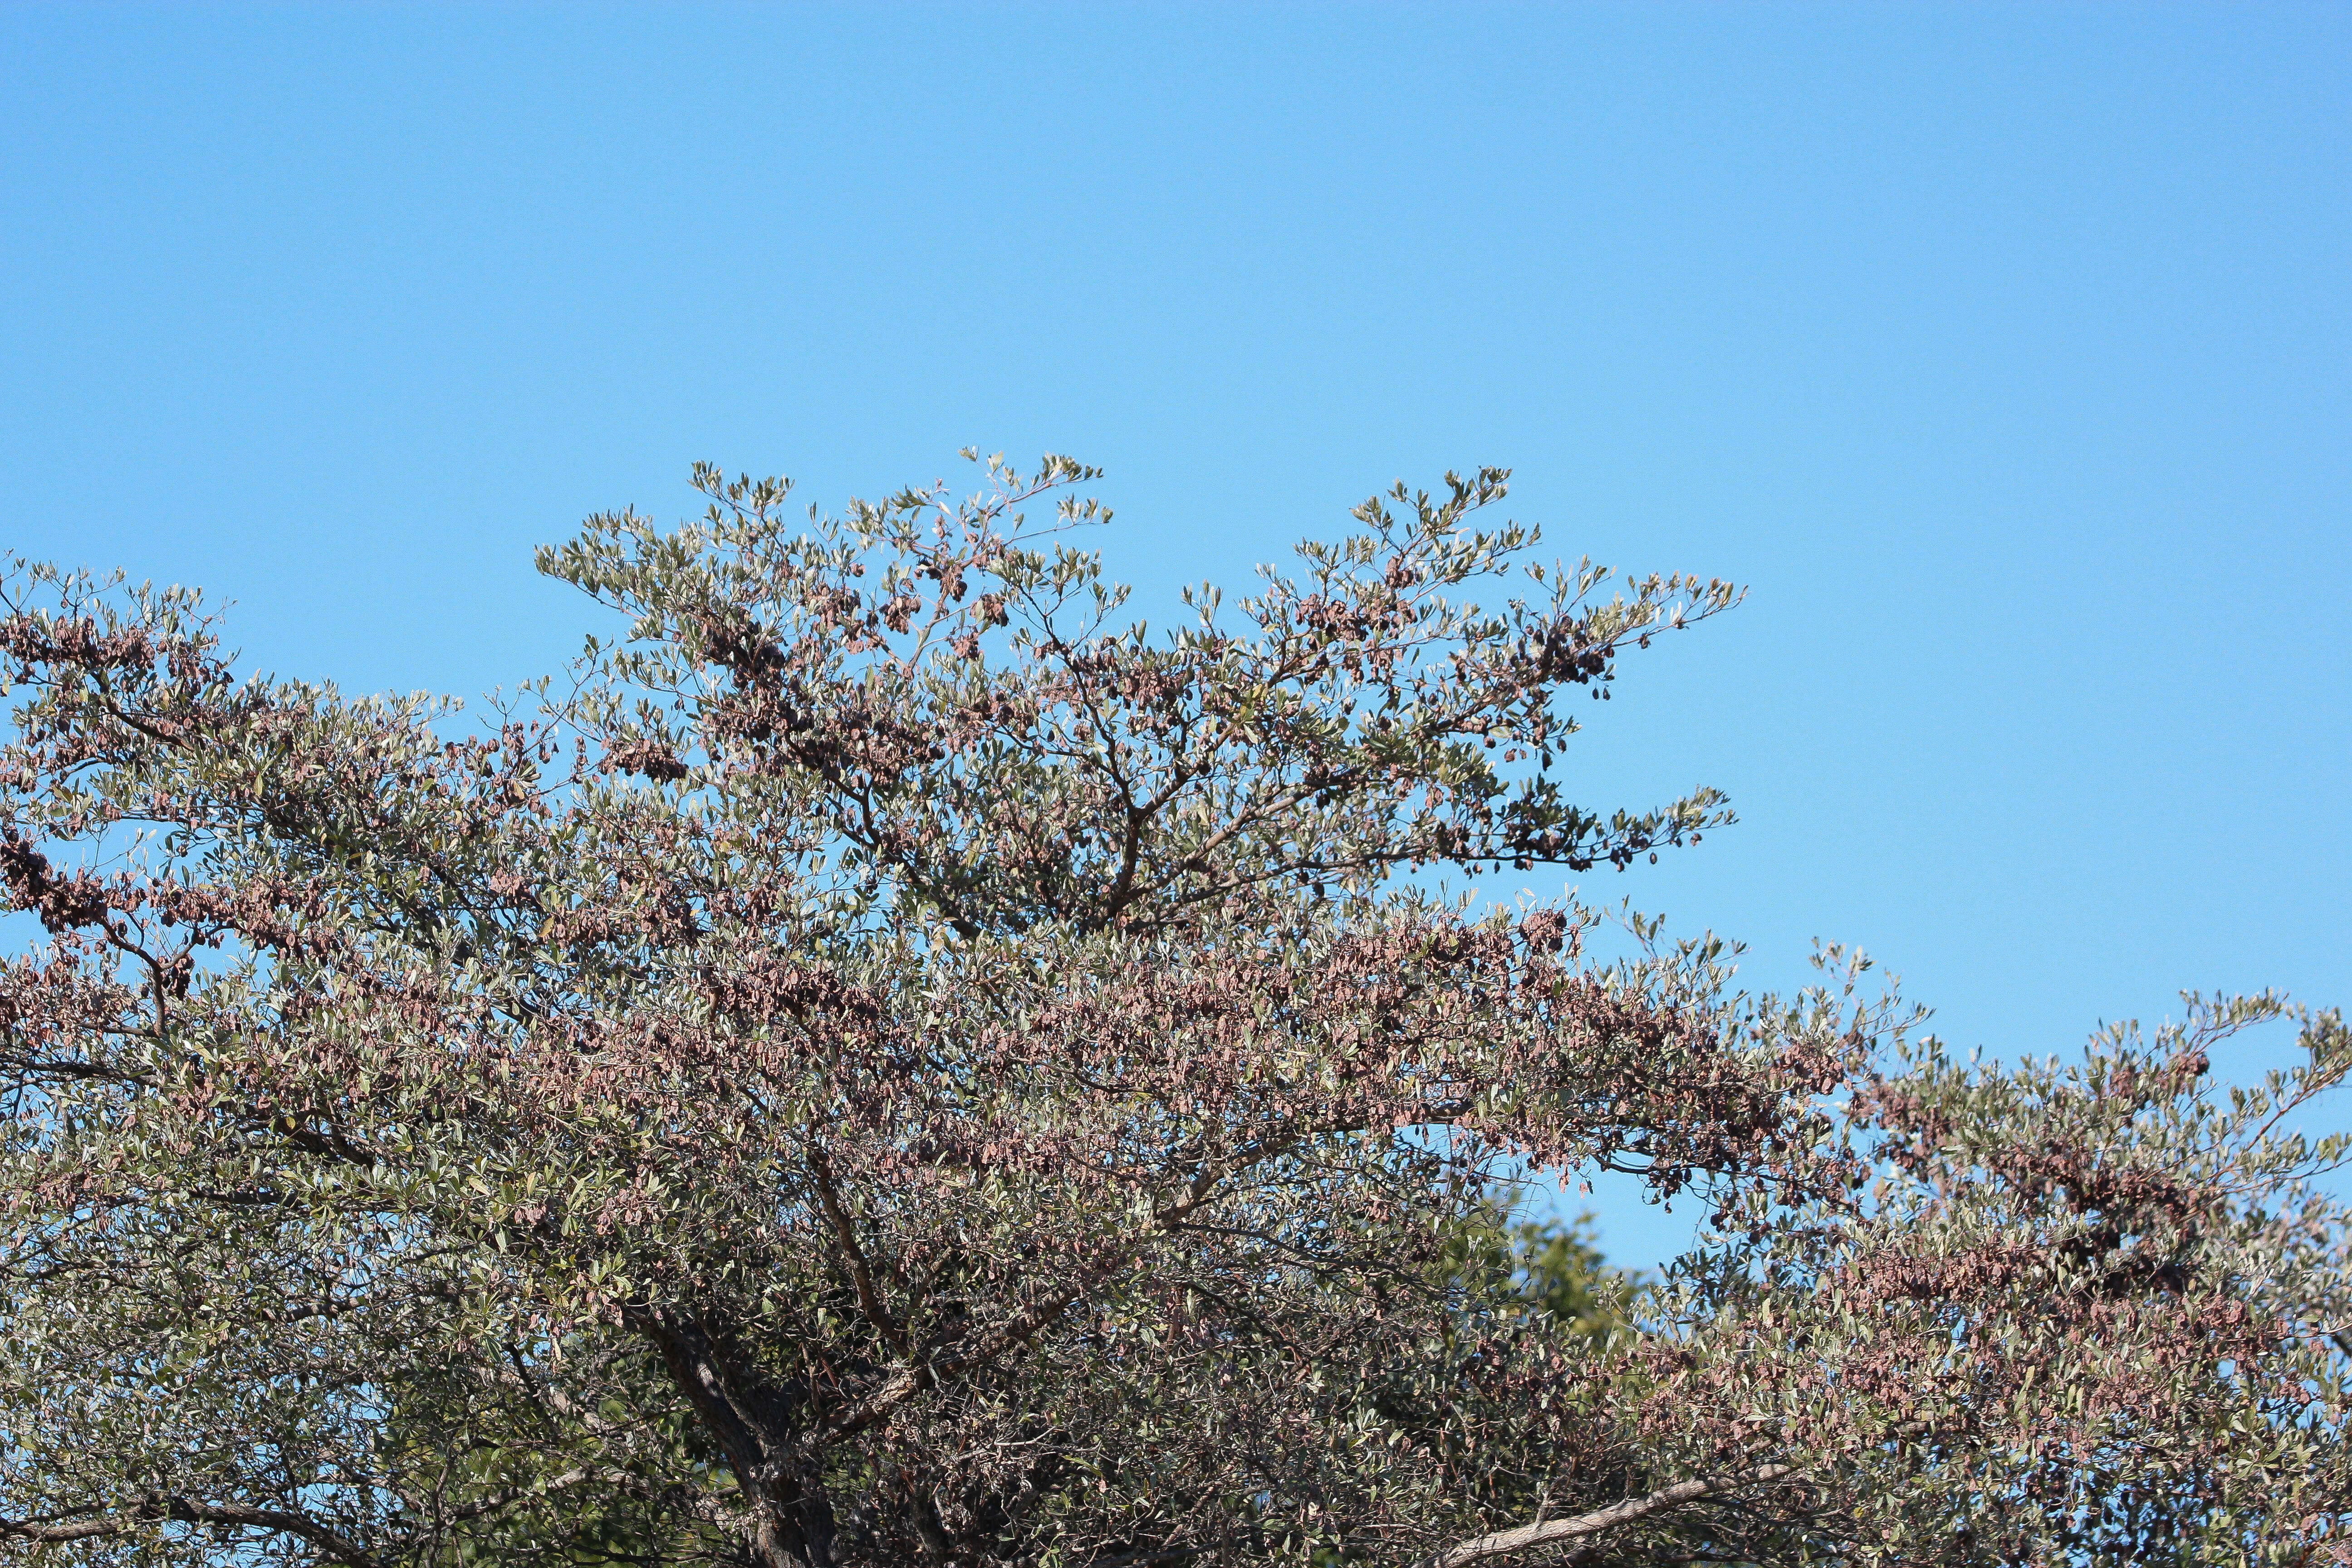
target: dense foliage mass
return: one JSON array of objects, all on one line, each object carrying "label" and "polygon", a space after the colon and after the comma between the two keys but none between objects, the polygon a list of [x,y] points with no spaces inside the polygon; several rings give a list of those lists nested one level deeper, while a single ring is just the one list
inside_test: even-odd
[{"label": "dense foliage mass", "polygon": [[[2300,1107],[2352,1071],[2352,1041],[2335,1015],[2301,1016],[2310,1065],[2256,1089],[2214,1089],[2206,1054],[2221,1036],[2288,1011],[2275,997],[2197,1003],[2182,1026],[2103,1037],[2080,1064],[1959,1065],[1834,963],[1822,990],[1787,1000],[1738,994],[1712,942],[1589,957],[1584,910],[1529,901],[1498,913],[1435,889],[1447,873],[1633,864],[1726,819],[1715,795],[1601,816],[1558,787],[1575,700],[1606,695],[1619,655],[1735,602],[1727,584],[1537,566],[1531,532],[1473,526],[1500,473],[1366,502],[1357,532],[1227,609],[1203,589],[1173,635],[1150,634],[1063,531],[1104,518],[1073,463],[1024,476],[992,463],[975,497],[915,489],[832,519],[787,513],[784,485],[698,474],[710,511],[681,530],[608,515],[541,564],[626,616],[626,636],[467,731],[446,706],[238,674],[196,598],[19,568],[0,620],[14,729],[0,757],[0,873],[20,940],[0,968],[0,1062],[9,1090],[0,1292],[0,1552],[75,1563],[983,1564],[1574,1562],[2350,1562],[2345,1226],[2302,1183],[2343,1152],[2289,1132]],[[1514,1237],[1507,1183],[1531,1168],[1632,1170],[1715,1215],[1706,1247],[1636,1295],[1564,1236]]]}]

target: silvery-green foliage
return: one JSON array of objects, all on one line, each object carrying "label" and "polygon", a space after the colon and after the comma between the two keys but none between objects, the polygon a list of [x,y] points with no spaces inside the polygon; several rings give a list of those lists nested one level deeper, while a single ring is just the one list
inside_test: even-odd
[{"label": "silvery-green foliage", "polygon": [[[1539,564],[1533,530],[1477,527],[1498,471],[1367,501],[1356,532],[1227,607],[1205,588],[1172,635],[1137,623],[1069,531],[1107,519],[1076,464],[988,464],[973,497],[916,489],[834,518],[787,515],[785,485],[698,473],[711,510],[682,530],[607,516],[541,563],[622,613],[627,635],[463,730],[451,705],[239,675],[196,597],[21,569],[0,622],[13,733],[0,757],[0,875],[22,942],[0,964],[6,1257],[0,1268],[0,1552],[83,1563],[1027,1564],[1471,1561],[1531,1552],[1769,1562],[2341,1555],[2343,1228],[2294,1184],[2337,1149],[2301,1149],[2272,1125],[2345,1073],[2341,1026],[2312,1017],[2313,1069],[2234,1103],[2206,1084],[2203,1045],[2280,1004],[2208,1005],[2182,1032],[2107,1040],[2084,1068],[1979,1073],[1908,1047],[1900,1011],[1837,987],[1787,1003],[1739,994],[1713,942],[1593,962],[1573,904],[1483,912],[1408,874],[1633,864],[1728,819],[1714,793],[1607,815],[1570,803],[1558,783],[1575,700],[1607,695],[1617,657],[1737,600],[1727,584]],[[1495,1237],[1498,1195],[1523,1171],[1597,1166],[1716,1205],[1725,1238],[1661,1293],[1545,1294]]]}]

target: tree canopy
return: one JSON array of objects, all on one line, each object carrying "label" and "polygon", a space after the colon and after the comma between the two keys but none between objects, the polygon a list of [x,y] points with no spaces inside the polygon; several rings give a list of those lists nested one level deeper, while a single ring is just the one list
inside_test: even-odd
[{"label": "tree canopy", "polygon": [[[1478,518],[1506,489],[1498,469],[1380,497],[1229,607],[1204,585],[1155,634],[1071,535],[1108,518],[1082,466],[1056,458],[824,515],[788,505],[786,483],[696,471],[709,510],[685,527],[608,514],[539,563],[619,615],[620,630],[470,725],[440,699],[366,697],[241,671],[198,597],[19,564],[0,609],[11,726],[0,760],[0,874],[20,938],[0,967],[7,1242],[0,1271],[0,1550],[85,1563],[1112,1564],[1180,1563],[2352,1562],[2351,1270],[2342,1215],[2306,1184],[2346,1152],[2293,1131],[2300,1109],[2352,1073],[2352,1035],[2276,997],[2194,998],[2179,1024],[2105,1032],[2078,1061],[1959,1062],[1842,954],[1799,996],[1741,993],[1726,946],[1631,920],[1624,957],[1597,956],[1592,912],[1569,900],[1487,904],[1461,890],[1478,873],[1633,866],[1729,821],[1717,793],[1605,813],[1562,792],[1578,702],[1608,696],[1619,658],[1736,604],[1729,584],[1542,563],[1536,531]],[[1514,1237],[1508,1194],[1524,1173],[1627,1170],[1712,1216],[1698,1251],[1638,1290],[1562,1235]],[[2208,1053],[2235,1030],[2292,1016],[2309,1063],[2254,1087],[2213,1085]]]}]

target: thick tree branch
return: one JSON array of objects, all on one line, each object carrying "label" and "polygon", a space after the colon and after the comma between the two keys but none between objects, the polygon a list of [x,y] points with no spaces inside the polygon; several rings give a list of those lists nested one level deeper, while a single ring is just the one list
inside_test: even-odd
[{"label": "thick tree branch", "polygon": [[1581,1515],[1549,1521],[1539,1518],[1530,1524],[1459,1542],[1426,1560],[1426,1568],[1459,1568],[1550,1544],[1595,1535],[1648,1516],[1748,1485],[1765,1484],[1795,1474],[1800,1467],[1772,1464],[1742,1474],[1693,1479]]},{"label": "thick tree branch", "polygon": [[44,1522],[0,1519],[0,1540],[24,1540],[40,1543],[53,1543],[104,1537],[120,1533],[128,1527],[108,1519],[96,1518],[60,1522]]},{"label": "thick tree branch", "polygon": [[874,1282],[870,1265],[858,1241],[853,1223],[838,1195],[829,1163],[820,1150],[812,1145],[808,1155],[814,1188],[824,1214],[843,1250],[845,1266],[852,1280],[863,1312],[889,1348],[902,1355],[908,1353],[908,1346],[899,1325],[883,1302]]},{"label": "thick tree branch", "polygon": [[44,1544],[105,1538],[128,1532],[133,1526],[131,1521],[170,1521],[226,1526],[292,1536],[316,1547],[326,1559],[353,1568],[382,1568],[381,1562],[348,1538],[306,1516],[289,1511],[236,1505],[193,1502],[184,1499],[150,1496],[130,1510],[130,1519],[100,1516],[58,1522],[0,1520],[0,1539],[19,1539]]}]

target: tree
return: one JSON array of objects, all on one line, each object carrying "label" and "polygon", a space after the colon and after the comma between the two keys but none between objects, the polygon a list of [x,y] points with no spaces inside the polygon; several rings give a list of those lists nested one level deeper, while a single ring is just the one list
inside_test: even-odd
[{"label": "tree", "polygon": [[[1536,866],[1625,867],[1729,819],[1714,792],[1606,818],[1565,799],[1556,776],[1576,694],[1606,697],[1617,657],[1735,603],[1729,584],[1537,565],[1531,531],[1473,526],[1504,474],[1388,494],[1228,615],[1204,588],[1172,637],[1118,623],[1124,597],[1062,533],[1108,518],[1075,463],[1021,475],[992,460],[971,500],[934,488],[788,522],[785,484],[696,473],[710,510],[686,529],[605,515],[541,564],[627,616],[627,636],[462,730],[448,704],[239,676],[197,599],[21,567],[0,620],[16,726],[0,764],[0,873],[28,938],[0,973],[10,1103],[0,1536],[34,1553],[109,1562],[1017,1563],[1700,1559],[2307,1561],[2344,1551],[2347,1257],[2340,1218],[2295,1183],[2342,1152],[2280,1134],[2278,1121],[2352,1071],[2340,1022],[2305,1017],[2313,1065],[2223,1109],[2196,1053],[2284,1003],[2215,1004],[2184,1031],[2109,1038],[2080,1069],[1962,1070],[1848,974],[1794,1000],[1741,995],[1711,941],[1588,958],[1589,913],[1570,903],[1486,910],[1432,879]],[[1578,1295],[1497,1231],[1499,1194],[1528,1169],[1622,1168],[1712,1205],[1719,1234],[1657,1293]]]}]

